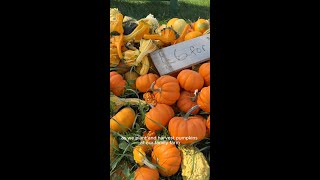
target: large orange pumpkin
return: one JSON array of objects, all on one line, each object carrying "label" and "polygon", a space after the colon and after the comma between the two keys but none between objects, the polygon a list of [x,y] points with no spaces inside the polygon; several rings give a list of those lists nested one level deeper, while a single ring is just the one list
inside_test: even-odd
[{"label": "large orange pumpkin", "polygon": [[181,71],[178,76],[177,79],[178,80],[181,87],[187,91],[192,92],[194,92],[195,90],[199,90],[203,87],[204,83],[204,80],[202,76],[197,72],[190,70],[186,69],[182,71]]},{"label": "large orange pumpkin", "polygon": [[152,158],[152,162],[162,167],[163,168],[158,168],[159,171],[162,176],[168,177],[173,175],[177,173],[180,168],[181,160],[181,153],[180,151],[175,145],[168,142],[162,142],[157,144],[153,147]]},{"label": "large orange pumpkin", "polygon": [[199,141],[205,138],[206,132],[206,127],[204,122],[202,121],[204,120],[202,116],[195,116],[189,117],[192,111],[196,109],[200,105],[197,105],[192,108],[182,117],[176,117],[172,118],[169,122],[168,129],[170,134],[174,139],[176,141],[181,143],[182,144],[190,144],[194,142]]},{"label": "large orange pumpkin", "polygon": [[[185,113],[189,111],[193,106],[197,105],[196,101],[196,97],[198,97],[193,93],[186,91],[182,91],[179,98],[177,102],[177,106],[179,110]],[[197,114],[199,112],[200,108],[198,108],[192,112],[193,115]]]},{"label": "large orange pumpkin", "polygon": [[210,86],[202,88],[200,92],[199,93],[197,100],[197,104],[201,106],[199,107],[204,111],[210,113]]},{"label": "large orange pumpkin", "polygon": [[148,73],[150,74],[147,74],[140,76],[136,79],[136,87],[139,91],[140,92],[147,92],[149,89],[152,83],[158,79],[160,77],[157,75],[152,73]]},{"label": "large orange pumpkin", "polygon": [[159,173],[157,169],[152,169],[146,166],[142,166],[144,167],[140,167],[135,171],[135,175],[134,180],[159,180]]},{"label": "large orange pumpkin", "polygon": [[197,31],[194,31],[187,33],[184,39],[185,41],[198,37],[203,35],[201,32]]},{"label": "large orange pumpkin", "polygon": [[210,84],[210,61],[209,63],[205,63],[200,66],[199,70],[199,74],[204,78],[205,86],[209,86]]},{"label": "large orange pumpkin", "polygon": [[170,105],[174,104],[179,98],[180,94],[180,88],[179,83],[177,79],[173,77],[168,75],[164,75],[159,78],[152,84],[151,89],[154,93],[157,103],[160,103]]},{"label": "large orange pumpkin", "polygon": [[201,32],[201,34],[202,34],[211,27],[210,26],[210,25],[208,21],[204,19],[199,19],[195,22],[194,26],[194,30],[197,31]]},{"label": "large orange pumpkin", "polygon": [[112,130],[120,133],[125,132],[130,128],[132,127],[135,117],[135,112],[132,108],[128,107],[126,107],[121,110],[114,116],[110,119],[110,129],[112,129]]},{"label": "large orange pumpkin", "polygon": [[[172,108],[169,105],[163,104],[156,103],[158,104],[150,110],[145,116],[145,122],[146,126],[149,130],[154,131],[162,130],[164,128],[162,126],[167,126],[168,123],[170,119],[174,117],[174,112]],[[159,125],[163,125],[161,126]]]},{"label": "large orange pumpkin", "polygon": [[124,93],[126,82],[121,75],[116,72],[112,71],[114,72],[110,72],[110,91],[114,93],[113,94],[117,96],[121,96]]}]

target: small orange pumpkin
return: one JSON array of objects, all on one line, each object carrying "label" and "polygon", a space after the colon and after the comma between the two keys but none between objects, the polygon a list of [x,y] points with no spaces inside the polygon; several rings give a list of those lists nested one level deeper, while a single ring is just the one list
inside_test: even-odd
[{"label": "small orange pumpkin", "polygon": [[181,87],[187,91],[192,92],[194,92],[195,90],[199,90],[203,87],[204,83],[204,80],[202,76],[197,72],[190,70],[186,69],[182,71],[181,71],[178,76],[177,79],[178,80]]},{"label": "small orange pumpkin", "polygon": [[110,129],[112,129],[112,130],[120,133],[125,132],[130,128],[131,128],[135,119],[135,115],[136,115],[134,110],[133,109],[129,107],[126,107],[121,110],[114,116],[110,119]]},{"label": "small orange pumpkin", "polygon": [[159,178],[159,173],[157,169],[152,169],[148,167],[144,166],[145,167],[139,167],[137,170],[136,168],[134,180],[159,180],[160,176]]},{"label": "small orange pumpkin", "polygon": [[121,96],[124,93],[126,82],[121,75],[116,72],[112,71],[114,72],[110,72],[110,90],[113,94],[117,96]]},{"label": "small orange pumpkin", "polygon": [[160,103],[170,105],[174,104],[179,98],[180,94],[180,88],[179,83],[177,79],[173,77],[168,75],[164,75],[159,78],[154,82],[152,84],[150,89],[154,93],[157,103]]},{"label": "small orange pumpkin", "polygon": [[210,84],[210,61],[209,63],[205,63],[200,66],[199,70],[199,74],[204,78],[205,86],[209,86]]},{"label": "small orange pumpkin", "polygon": [[185,41],[198,37],[203,35],[201,32],[197,31],[193,31],[191,32],[190,32],[186,34],[184,39]]},{"label": "small orange pumpkin", "polygon": [[195,22],[194,26],[194,30],[197,31],[201,32],[201,34],[202,34],[211,27],[210,26],[210,25],[208,21],[204,19],[199,19]]},{"label": "small orange pumpkin", "polygon": [[140,76],[136,79],[136,87],[139,91],[140,92],[147,92],[149,89],[152,83],[158,79],[160,77],[157,75],[152,73],[148,73],[150,74],[147,74]]},{"label": "small orange pumpkin", "polygon": [[202,88],[200,92],[199,93],[197,100],[197,104],[201,106],[199,107],[204,111],[210,113],[210,86]]},{"label": "small orange pumpkin", "polygon": [[[179,110],[185,113],[189,111],[193,106],[197,105],[196,101],[197,95],[194,94],[190,92],[186,91],[182,91],[179,98],[177,102],[177,106]],[[198,113],[200,109],[201,108],[197,108],[191,113],[194,115]]]},{"label": "small orange pumpkin", "polygon": [[171,176],[177,173],[180,168],[181,160],[181,153],[180,151],[175,145],[168,142],[160,142],[162,143],[155,144],[153,148],[152,157],[152,162],[162,167],[163,168],[158,168],[161,175],[167,177]]},{"label": "small orange pumpkin", "polygon": [[[145,122],[146,126],[149,130],[154,131],[162,130],[164,128],[162,126],[167,126],[168,123],[170,119],[174,117],[174,112],[172,108],[169,105],[163,104],[156,103],[158,104],[150,110],[145,116]],[[161,126],[159,125],[163,125]]]},{"label": "small orange pumpkin", "polygon": [[[193,107],[182,117],[175,117],[171,119],[169,123],[168,128],[170,134],[174,139],[176,141],[181,143],[182,144],[190,144],[194,142],[199,141],[205,138],[206,132],[206,127],[204,122],[202,121],[204,120],[202,116],[195,116],[189,117],[192,111],[199,107],[199,105],[197,105]],[[191,137],[188,140],[187,137]]]}]

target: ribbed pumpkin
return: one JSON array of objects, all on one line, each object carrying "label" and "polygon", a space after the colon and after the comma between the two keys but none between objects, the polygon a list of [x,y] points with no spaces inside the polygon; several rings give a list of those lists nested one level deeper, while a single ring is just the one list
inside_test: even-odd
[{"label": "ribbed pumpkin", "polygon": [[117,96],[121,96],[124,93],[126,82],[121,75],[116,72],[112,71],[114,72],[110,72],[110,91],[114,93],[113,94]]},{"label": "ribbed pumpkin", "polygon": [[130,128],[132,127],[135,117],[135,112],[132,108],[128,107],[126,107],[121,110],[114,116],[110,119],[110,129],[112,129],[112,130],[120,133],[125,132]]},{"label": "ribbed pumpkin", "polygon": [[179,98],[180,94],[180,88],[179,83],[177,79],[173,77],[168,75],[164,75],[159,78],[152,84],[150,89],[153,91],[156,99],[157,103],[160,103],[170,105],[174,104]]},{"label": "ribbed pumpkin", "polygon": [[118,149],[118,143],[115,137],[110,133],[110,156],[112,161],[114,159],[113,154],[115,149],[119,150]]},{"label": "ribbed pumpkin", "polygon": [[204,83],[204,80],[202,76],[197,72],[190,70],[186,69],[182,71],[181,71],[177,77],[177,81],[178,80],[181,87],[185,90],[191,92],[193,92],[198,89],[199,90],[203,87]]},{"label": "ribbed pumpkin", "polygon": [[151,73],[149,73],[138,77],[136,80],[136,87],[139,91],[140,92],[147,92],[149,89],[152,83],[158,79],[159,77],[158,75]]},{"label": "ribbed pumpkin", "polygon": [[199,69],[199,73],[203,78],[205,83],[204,84],[205,86],[209,86],[210,84],[210,61],[209,63],[205,63],[201,65]]},{"label": "ribbed pumpkin", "polygon": [[[170,119],[174,117],[174,112],[172,108],[169,105],[163,104],[156,103],[158,104],[150,110],[145,116],[145,122],[146,126],[149,130],[154,131],[162,130],[164,128],[162,126],[167,126],[168,123]],[[159,125],[157,124],[161,124]]]},{"label": "ribbed pumpkin", "polygon": [[201,32],[197,31],[191,31],[193,32],[189,32],[188,35],[187,33],[184,39],[185,41],[198,37],[203,35]]},{"label": "ribbed pumpkin", "polygon": [[136,89],[136,80],[139,76],[139,74],[133,71],[130,72],[130,71],[126,73],[125,74],[125,78],[129,85],[132,89]]},{"label": "ribbed pumpkin", "polygon": [[181,153],[179,149],[173,144],[171,144],[168,142],[164,143],[161,143],[155,144],[154,148],[153,146],[152,158],[152,162],[162,167],[163,168],[158,168],[159,171],[162,176],[168,177],[173,175],[177,173],[180,168],[181,160]]},{"label": "ribbed pumpkin", "polygon": [[210,113],[210,86],[202,88],[200,92],[199,93],[197,100],[197,104],[201,106],[199,107],[204,111]]},{"label": "ribbed pumpkin", "polygon": [[134,180],[159,180],[159,173],[157,169],[152,169],[146,166],[142,167],[139,167],[135,172]]},{"label": "ribbed pumpkin", "polygon": [[[177,106],[179,110],[185,113],[189,111],[193,106],[197,105],[196,100],[196,95],[193,93],[186,91],[182,91],[179,98],[177,102]],[[200,108],[198,108],[192,112],[193,115],[197,114],[199,112]]]},{"label": "ribbed pumpkin", "polygon": [[[205,138],[206,132],[206,127],[202,116],[194,116],[190,117],[191,112],[197,108],[198,108],[198,104],[192,108],[182,117],[175,117],[170,120],[168,127],[169,132],[172,137],[174,137],[175,141],[179,142],[182,144],[190,144],[194,142],[199,141]],[[193,137],[189,139],[184,138],[187,137]]]},{"label": "ribbed pumpkin", "polygon": [[210,26],[210,25],[208,21],[204,19],[199,19],[195,22],[194,26],[194,30],[197,31],[201,32],[202,34],[211,27]]}]

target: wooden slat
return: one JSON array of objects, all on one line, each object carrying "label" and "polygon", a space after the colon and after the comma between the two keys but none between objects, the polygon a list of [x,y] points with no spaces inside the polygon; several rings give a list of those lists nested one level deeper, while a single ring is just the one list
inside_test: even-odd
[{"label": "wooden slat", "polygon": [[153,63],[157,69],[160,75],[171,74],[178,71],[192,66],[206,61],[210,59],[210,33],[187,41],[158,50],[154,52],[150,53]]}]

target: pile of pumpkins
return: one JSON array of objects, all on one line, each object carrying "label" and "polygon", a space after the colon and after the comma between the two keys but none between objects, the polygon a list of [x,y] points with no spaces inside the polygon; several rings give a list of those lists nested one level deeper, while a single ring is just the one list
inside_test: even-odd
[{"label": "pile of pumpkins", "polygon": [[[193,144],[206,138],[210,138],[210,61],[180,71],[174,74],[160,76],[150,60],[149,53],[161,48],[185,41],[210,33],[210,25],[208,20],[200,19],[193,23],[187,23],[184,19],[174,18],[170,20],[165,24],[159,25],[157,19],[150,15],[145,18],[138,20],[122,15],[119,10],[114,8],[110,13],[110,99],[113,104],[110,120],[110,155],[112,162],[115,158],[115,152],[119,150],[120,139],[118,135],[130,131],[136,121],[137,115],[133,107],[137,105],[146,105],[150,107],[144,116],[144,123],[139,126],[148,129],[140,136],[145,137],[154,137],[144,143],[134,145],[132,153],[133,158],[138,167],[134,172],[134,179],[139,180],[160,179],[160,175],[164,177],[171,177],[181,169],[183,179],[209,179],[209,165],[203,154]],[[176,143],[165,143],[157,139],[157,132],[167,130]],[[127,93],[133,91],[142,98],[126,97]],[[119,171],[109,177],[114,180],[114,175],[126,179],[123,173]],[[123,161],[121,165],[132,166]]]}]

